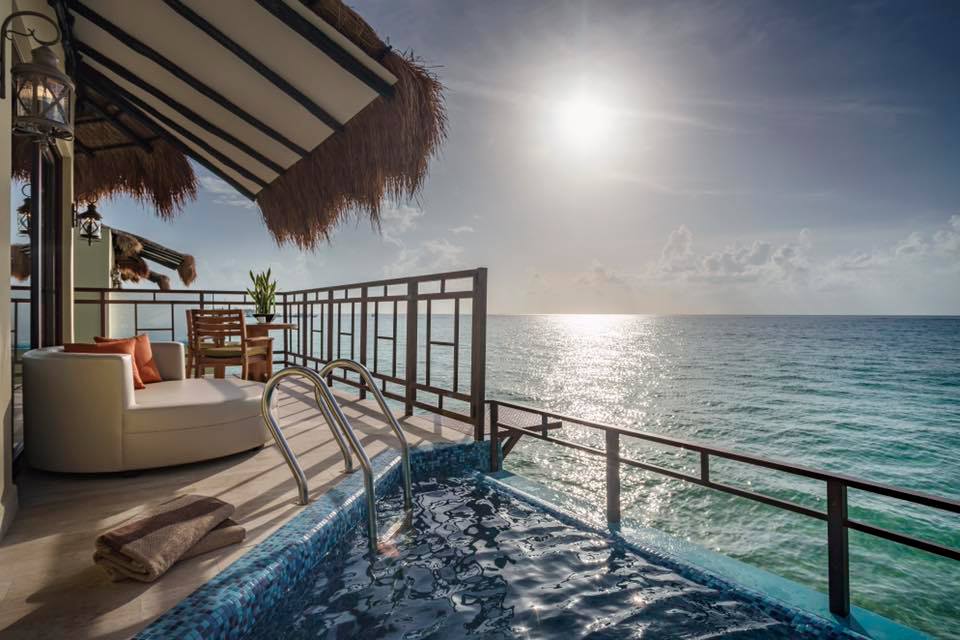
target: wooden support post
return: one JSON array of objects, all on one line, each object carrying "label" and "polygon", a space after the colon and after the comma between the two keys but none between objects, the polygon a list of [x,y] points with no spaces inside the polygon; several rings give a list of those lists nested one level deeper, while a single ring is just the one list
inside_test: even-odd
[{"label": "wooden support post", "polygon": [[501,470],[501,462],[499,452],[498,406],[495,401],[490,404],[489,418],[490,430],[490,472],[496,472]]},{"label": "wooden support post", "polygon": [[[368,310],[367,303],[368,291],[368,287],[362,287],[361,292],[360,315],[361,313],[360,326],[360,352],[359,363],[366,367],[367,363],[367,352],[368,326],[367,322]],[[360,389],[360,400],[366,399],[367,392],[365,383]]]},{"label": "wooden support post", "polygon": [[411,280],[408,284],[406,307],[406,337],[405,360],[405,379],[406,383],[405,398],[405,415],[409,416],[413,414],[417,396],[418,321],[419,305],[419,281]]},{"label": "wooden support post", "polygon": [[620,470],[620,434],[613,431],[605,431],[606,455],[606,511],[608,524],[619,524],[621,519],[621,493]]},{"label": "wooden support post", "polygon": [[471,386],[470,390],[471,402],[471,417],[474,424],[474,435],[476,441],[482,441],[484,437],[485,377],[486,359],[487,283],[487,268],[478,268],[475,273],[473,285],[473,296],[471,314]]},{"label": "wooden support post", "polygon": [[[339,325],[335,331],[333,327],[334,315],[334,294],[332,289],[328,291],[327,316],[327,355],[326,362],[330,362],[334,359],[333,350],[333,342],[335,333],[339,333]],[[327,385],[333,387],[333,372],[331,371],[327,377]],[[339,340],[339,335],[337,339]]]},{"label": "wooden support post", "polygon": [[827,480],[827,521],[828,543],[828,575],[830,612],[841,617],[848,617],[850,610],[849,563],[848,531],[846,526],[847,514],[847,486],[838,480]]}]

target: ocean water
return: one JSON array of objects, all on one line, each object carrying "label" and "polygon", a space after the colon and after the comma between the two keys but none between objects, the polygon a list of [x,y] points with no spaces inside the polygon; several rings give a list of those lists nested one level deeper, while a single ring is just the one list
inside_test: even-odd
[{"label": "ocean water", "polygon": [[[960,495],[960,318],[790,317],[527,316],[490,318],[488,338],[488,394],[582,418],[704,442],[954,498]],[[633,469],[623,468],[624,519],[657,528],[826,592],[826,531],[823,523],[746,500]],[[940,637],[960,639],[960,563],[851,531],[851,589],[855,603]],[[506,460],[505,468],[563,490],[574,509],[583,504],[602,505],[605,475],[602,460],[532,439],[518,445]],[[960,517],[850,491],[851,517],[955,547],[960,546]],[[712,465],[712,477],[824,509],[823,483],[799,482],[786,474],[752,473],[741,465]],[[658,447],[624,443],[624,455],[696,472],[697,460]],[[582,429],[566,428],[562,437],[603,446],[598,437]]]},{"label": "ocean water", "polygon": [[[518,402],[585,419],[687,439],[953,498],[960,498],[960,318],[891,317],[546,315],[542,316],[489,316],[487,331],[487,397]],[[624,466],[622,500],[625,523],[656,528],[826,592],[826,524],[760,504]],[[960,563],[850,531],[852,602],[939,637],[960,639]],[[567,496],[569,509],[602,512],[605,476],[602,459],[527,438],[506,457],[505,468],[544,483]],[[850,517],[949,546],[960,547],[960,517],[850,490]],[[761,472],[713,460],[712,478],[825,510],[825,485],[774,472]],[[699,460],[671,450],[623,440],[622,455],[696,473]],[[431,358],[431,384],[450,388],[453,379],[452,348],[435,345]],[[469,315],[462,315],[460,328],[459,389],[469,389]],[[453,317],[436,306],[432,324],[433,340],[450,341],[453,335]],[[602,436],[583,428],[569,427],[555,435],[603,448]],[[392,343],[380,340],[376,368],[391,373]],[[397,371],[403,372],[405,317],[397,321]],[[359,336],[341,338],[341,355],[358,354]],[[381,315],[380,336],[391,336],[391,317]],[[425,354],[420,350],[419,380],[425,382]],[[422,345],[426,324],[421,314],[419,324]],[[374,344],[372,321],[367,342]],[[453,401],[447,407],[467,410]]]}]

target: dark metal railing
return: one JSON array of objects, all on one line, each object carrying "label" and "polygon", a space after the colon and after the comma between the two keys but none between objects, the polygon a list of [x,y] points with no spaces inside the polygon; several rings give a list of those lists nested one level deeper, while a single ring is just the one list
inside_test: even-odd
[{"label": "dark metal railing", "polygon": [[[382,396],[403,403],[408,416],[417,408],[473,424],[476,439],[483,439],[486,338],[486,268],[380,280],[278,293],[284,322],[294,322],[299,328],[284,335],[283,351],[287,362],[318,368],[334,360],[348,358],[362,363],[379,382]],[[451,316],[450,339],[438,339],[435,332],[439,307],[445,307]],[[361,397],[365,397],[364,382],[345,371],[341,375],[329,374],[328,379],[360,388]],[[436,375],[437,352],[441,348],[450,366],[450,375],[441,379]],[[469,327],[461,327],[468,308]],[[468,382],[463,380],[464,363],[468,366]],[[402,368],[397,354],[402,345],[403,357]],[[422,335],[420,329],[421,319],[424,324]],[[434,402],[426,401],[432,395]]]},{"label": "dark metal railing", "polygon": [[[839,616],[849,616],[850,606],[848,530],[852,529],[910,547],[955,560],[960,560],[960,550],[879,527],[849,517],[847,491],[854,489],[960,515],[960,501],[770,459],[735,452],[712,446],[575,418],[510,402],[489,400],[490,448],[490,467],[495,471],[501,468],[502,457],[524,436],[570,448],[590,455],[602,457],[606,460],[606,517],[609,524],[618,524],[621,519],[620,472],[623,465],[681,480],[827,522],[828,586],[830,611]],[[711,478],[711,461],[715,457],[826,483],[826,511],[820,511],[789,501],[719,482]],[[699,474],[695,475],[624,457],[619,450],[622,436],[699,454]],[[567,424],[600,431],[604,434],[605,448],[601,449],[549,435]],[[507,417],[503,415],[505,409],[511,414]]]},{"label": "dark metal railing", "polygon": [[[475,438],[483,439],[484,398],[486,359],[486,268],[388,279],[277,293],[277,320],[292,325],[274,345],[274,365],[296,364],[318,370],[333,360],[346,358],[363,363],[378,382],[383,396],[403,404],[407,416],[420,409],[471,424]],[[171,340],[187,341],[185,315],[186,309],[240,308],[253,310],[253,302],[244,290],[155,290],[76,287],[75,291],[75,329],[91,332],[91,336],[77,334],[77,339],[120,332],[157,334]],[[21,306],[30,304],[28,287],[13,286],[12,345],[24,344],[30,340],[18,319]],[[364,399],[368,388],[361,379],[345,370],[327,375],[328,383],[338,382],[357,388]],[[123,327],[111,326],[111,308],[125,309]],[[448,336],[438,337],[438,316],[449,315]],[[80,317],[91,307],[99,310],[95,317]],[[447,367],[438,375],[444,357]],[[15,351],[14,367],[20,362]]]}]

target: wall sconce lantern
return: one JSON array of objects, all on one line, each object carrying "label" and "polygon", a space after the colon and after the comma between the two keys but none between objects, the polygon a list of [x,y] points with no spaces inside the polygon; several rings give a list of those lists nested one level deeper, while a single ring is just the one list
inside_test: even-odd
[{"label": "wall sconce lantern", "polygon": [[[73,118],[75,94],[75,85],[69,76],[59,70],[59,60],[49,45],[60,43],[61,33],[57,24],[44,14],[30,11],[13,12],[0,26],[0,42],[11,38],[14,34],[34,38],[41,46],[33,50],[31,61],[14,65],[11,71],[14,97],[13,133],[30,136],[39,141],[54,139],[72,140],[73,136]],[[13,31],[9,25],[13,18],[26,15],[37,17],[51,24],[57,35],[53,40],[44,40],[36,36],[35,29],[28,29],[26,33]],[[5,99],[5,47],[0,47],[0,99]]]},{"label": "wall sconce lantern", "polygon": [[31,232],[32,206],[31,196],[29,194],[30,184],[25,184],[21,189],[24,199],[22,204],[16,209],[17,217],[17,227],[19,235],[29,236]]},{"label": "wall sconce lantern", "polygon": [[80,237],[88,241],[88,246],[95,242],[99,242],[102,237],[102,217],[96,208],[95,203],[92,202],[87,205],[87,209],[83,212],[74,214],[74,226],[79,227],[80,233]]}]

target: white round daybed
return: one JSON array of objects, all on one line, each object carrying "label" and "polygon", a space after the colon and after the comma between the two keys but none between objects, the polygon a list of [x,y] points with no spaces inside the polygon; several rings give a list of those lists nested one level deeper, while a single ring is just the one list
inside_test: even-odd
[{"label": "white round daybed", "polygon": [[185,378],[184,345],[176,342],[153,342],[151,350],[163,381],[147,385],[145,389],[133,390],[131,356],[123,354],[96,354],[64,353],[61,346],[30,351],[23,355],[25,452],[31,467],[55,472],[115,472],[169,466],[217,458],[262,446],[269,437],[259,409],[264,384],[235,378]]}]

